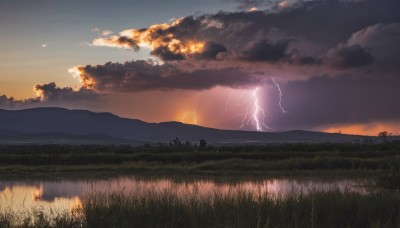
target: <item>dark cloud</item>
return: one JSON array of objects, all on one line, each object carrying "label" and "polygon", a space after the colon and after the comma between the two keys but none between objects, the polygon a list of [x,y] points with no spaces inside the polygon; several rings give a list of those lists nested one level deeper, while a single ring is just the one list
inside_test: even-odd
[{"label": "dark cloud", "polygon": [[399,69],[400,65],[400,53],[399,49],[400,35],[400,24],[398,19],[397,23],[393,23],[385,24],[381,23],[372,25],[362,29],[354,33],[347,42],[350,45],[359,45],[368,48],[374,57],[376,57],[376,63],[380,68],[385,69]]},{"label": "dark cloud", "polygon": [[289,42],[289,40],[280,40],[276,42],[272,42],[266,39],[255,42],[256,43],[252,44],[248,49],[243,50],[240,56],[241,59],[249,61],[269,61],[276,62],[284,59],[288,57],[287,53],[286,53],[288,48]]},{"label": "dark cloud", "polygon": [[272,0],[224,0],[227,1],[236,2],[238,3],[238,7],[236,7],[240,10],[247,10],[254,9],[254,8],[272,11],[274,11],[280,10],[291,7],[297,3],[305,2],[302,0],[288,0],[284,1],[284,0],[280,1]]},{"label": "dark cloud", "polygon": [[87,100],[88,99],[93,99],[97,97],[97,94],[94,93],[94,91],[83,88],[79,89],[78,91],[74,91],[71,87],[57,87],[56,83],[52,82],[47,84],[37,85],[33,88],[40,96],[41,101],[43,102],[64,101],[71,101],[83,99]]},{"label": "dark cloud", "polygon": [[206,42],[206,43],[202,52],[195,57],[198,59],[217,59],[218,55],[227,52],[227,48],[223,45],[222,44],[211,41]]},{"label": "dark cloud", "polygon": [[253,73],[245,72],[237,68],[207,69],[208,68],[196,69],[189,71],[178,68],[176,64],[167,63],[162,65],[156,64],[150,61],[137,60],[123,63],[123,64],[109,62],[103,65],[97,65],[93,66],[89,65],[77,67],[81,73],[80,77],[88,78],[94,84],[93,89],[100,91],[115,92],[113,91],[130,92],[150,90],[173,90],[177,89],[196,90],[200,90],[209,89],[218,86],[237,87],[241,87],[258,84],[264,79],[259,73]]},{"label": "dark cloud", "polygon": [[92,101],[96,101],[100,95],[96,94],[94,91],[83,88],[75,92],[71,87],[65,87],[61,88],[57,86],[54,82],[50,82],[52,83],[38,85],[34,86],[34,90],[38,95],[37,97],[33,98],[19,100],[12,97],[8,97],[5,95],[0,96],[0,108],[11,109],[15,109],[37,107],[41,106],[54,105],[62,105],[68,103]]},{"label": "dark cloud", "polygon": [[[133,29],[122,31],[120,37],[125,37],[138,46],[147,45],[151,50],[151,54],[166,62],[163,66],[143,61],[134,61],[121,64],[111,62],[101,65],[79,67],[85,88],[93,88],[98,91],[119,91],[128,92],[135,91],[185,89],[200,90],[220,86],[236,87],[249,85],[263,80],[270,75],[277,75],[284,81],[292,81],[308,79],[318,75],[325,75],[332,77],[342,74],[362,79],[368,71],[388,77],[398,74],[397,70],[388,73],[387,70],[399,66],[400,52],[397,47],[400,36],[399,15],[400,2],[396,0],[323,0],[319,1],[289,1],[284,10],[276,11],[232,12],[222,12],[181,18],[170,24],[156,24],[143,29]],[[96,42],[106,42],[118,38],[113,36]],[[271,1],[255,1],[263,4]],[[118,45],[118,42],[106,45]],[[261,73],[253,74],[254,70]]]},{"label": "dark cloud", "polygon": [[[397,120],[400,115],[400,106],[397,104],[400,99],[400,90],[397,88],[400,83],[400,79],[395,75],[384,78],[378,74],[369,74],[365,73],[361,81],[358,77],[352,77],[348,75],[344,75],[334,78],[325,76],[317,77],[304,81],[289,82],[283,85],[284,91],[284,97],[283,104],[290,113],[283,116],[278,108],[268,110],[272,113],[270,121],[276,126],[283,129],[312,129],[321,126],[325,126],[333,124],[368,123],[376,121],[386,121]],[[278,100],[276,91],[270,90],[270,96]]]},{"label": "dark cloud", "polygon": [[[121,33],[136,43],[148,43],[154,54],[164,60],[185,60],[202,57],[207,58],[213,57],[215,48],[207,44],[219,44],[219,52],[225,52],[231,59],[236,57],[240,58],[244,52],[244,59],[258,61],[273,61],[284,60],[288,63],[299,64],[303,61],[294,61],[291,55],[287,55],[295,50],[303,56],[310,56],[315,59],[330,49],[347,40],[354,33],[374,24],[381,23],[385,24],[400,21],[400,15],[397,10],[400,6],[400,2],[396,0],[365,0],[361,1],[339,0],[321,0],[319,1],[295,1],[285,10],[277,12],[264,11],[246,12],[236,12],[230,13],[222,12],[194,17],[190,16],[180,19],[169,25],[163,24],[155,25],[139,30],[134,29],[125,31]],[[360,54],[361,49],[354,50],[350,48],[348,54]],[[266,2],[270,5],[270,1],[244,1],[249,3]],[[108,42],[110,38],[105,38],[98,44],[100,45]],[[200,44],[205,45],[205,51],[201,54]],[[275,34],[277,30],[281,31],[279,35]],[[312,60],[308,57],[304,60]],[[311,61],[305,61],[308,65]],[[193,47],[199,45],[198,49]]]},{"label": "dark cloud", "polygon": [[118,37],[118,38],[117,42],[123,45],[126,45],[130,47],[135,50],[138,50],[139,48],[138,44],[133,40],[125,36],[122,36]]},{"label": "dark cloud", "polygon": [[162,60],[167,61],[180,60],[184,60],[185,58],[183,54],[179,53],[175,53],[173,52],[165,46],[160,46],[151,51],[151,54],[158,57]]},{"label": "dark cloud", "polygon": [[355,44],[357,45],[352,45],[348,46],[344,45],[340,45],[336,48],[335,49],[330,51],[330,56],[328,57],[330,62],[334,67],[345,68],[360,67],[368,65],[372,63],[375,59],[369,51],[359,45]]},{"label": "dark cloud", "polygon": [[[116,47],[137,50],[144,46],[150,48],[151,54],[164,61],[164,64],[141,60],[122,63],[108,63],[100,65],[87,65],[77,67],[83,84],[81,89],[76,91],[69,87],[61,88],[54,83],[35,86],[41,97],[22,101],[4,96],[0,97],[0,106],[17,106],[21,104],[51,104],[96,99],[100,93],[115,94],[121,92],[130,92],[182,90],[204,90],[219,86],[232,87],[262,86],[271,74],[275,77],[284,90],[283,104],[290,114],[282,115],[278,106],[268,111],[269,119],[275,129],[283,128],[288,129],[298,128],[309,129],[334,123],[356,123],[396,119],[400,116],[399,102],[400,98],[399,82],[400,52],[399,48],[400,34],[400,0],[343,0],[287,1],[286,5],[270,0],[242,1],[248,7],[264,7],[269,9],[263,11],[243,12],[222,12],[185,17],[169,24],[156,24],[143,29],[131,29],[123,31],[117,36],[102,37],[93,41],[93,45]],[[276,90],[270,90],[268,98],[271,106],[277,95]]]},{"label": "dark cloud", "polygon": [[0,108],[16,108],[28,106],[27,107],[40,103],[40,98],[34,98],[22,100],[15,99],[12,97],[7,97],[6,95],[2,95],[1,97],[0,95]]}]

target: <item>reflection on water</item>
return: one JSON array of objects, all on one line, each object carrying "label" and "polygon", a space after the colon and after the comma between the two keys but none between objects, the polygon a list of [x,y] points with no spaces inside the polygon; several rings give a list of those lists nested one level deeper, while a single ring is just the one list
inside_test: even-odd
[{"label": "reflection on water", "polygon": [[297,194],[301,193],[305,194],[311,190],[328,190],[333,188],[341,190],[360,191],[363,180],[331,180],[299,178],[295,179],[271,179],[252,181],[230,182],[217,182],[210,180],[177,181],[170,179],[147,179],[131,177],[121,177],[104,180],[73,180],[51,181],[0,181],[0,209],[8,208],[17,211],[25,211],[34,208],[64,210],[68,210],[80,203],[87,194],[100,192],[105,193],[120,192],[124,194],[134,194],[138,195],[148,193],[161,193],[166,192],[174,194],[180,197],[184,197],[188,195],[195,195],[200,198],[207,197],[212,197],[215,193],[224,194],[234,194],[238,192],[244,192],[256,195],[261,194],[267,194],[276,197],[281,197],[288,194]]}]

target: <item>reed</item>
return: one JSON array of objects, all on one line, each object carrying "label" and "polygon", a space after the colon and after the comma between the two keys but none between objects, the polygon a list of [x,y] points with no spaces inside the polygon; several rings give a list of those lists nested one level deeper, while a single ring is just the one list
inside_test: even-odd
[{"label": "reed", "polygon": [[94,227],[98,228],[105,227],[400,227],[400,197],[398,193],[381,190],[366,192],[341,191],[333,189],[328,191],[313,191],[307,194],[290,194],[279,197],[262,194],[253,195],[245,192],[216,193],[200,199],[197,194],[189,194],[179,195],[171,191],[159,193],[147,192],[140,194],[131,194],[115,193],[111,194],[95,193],[87,196],[83,201],[81,207],[75,209],[73,213],[46,214],[39,211],[22,215],[3,210],[0,215],[0,227]]}]

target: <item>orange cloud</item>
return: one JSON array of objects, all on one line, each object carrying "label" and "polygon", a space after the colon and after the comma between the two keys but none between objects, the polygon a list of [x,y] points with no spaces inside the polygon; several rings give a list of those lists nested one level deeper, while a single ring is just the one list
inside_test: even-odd
[{"label": "orange cloud", "polygon": [[96,84],[94,80],[89,76],[86,74],[85,73],[84,66],[75,66],[77,67],[70,68],[68,71],[73,77],[79,79],[82,85],[82,88],[89,90],[95,89],[94,88]]},{"label": "orange cloud", "polygon": [[125,30],[119,33],[119,36],[113,36],[104,38],[102,37],[93,40],[92,45],[97,46],[115,47],[119,48],[136,50],[140,47],[147,47],[156,52],[164,51],[177,55],[181,55],[185,58],[190,58],[191,55],[200,53],[204,50],[205,42],[197,40],[193,38],[181,38],[171,31],[171,27],[181,24],[184,19],[180,18],[169,24],[166,23],[153,25],[145,29],[131,29]]}]

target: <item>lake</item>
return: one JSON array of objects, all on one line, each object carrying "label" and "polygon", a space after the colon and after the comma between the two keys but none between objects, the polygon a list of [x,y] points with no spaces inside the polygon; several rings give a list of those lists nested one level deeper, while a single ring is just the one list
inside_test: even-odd
[{"label": "lake", "polygon": [[307,194],[310,190],[322,191],[334,188],[343,191],[363,191],[366,181],[362,179],[337,179],[311,178],[302,177],[294,178],[275,178],[251,180],[229,181],[219,181],[207,179],[184,180],[180,179],[156,178],[130,177],[114,177],[116,178],[102,179],[72,180],[8,180],[0,181],[0,209],[5,210],[10,209],[17,212],[26,212],[35,208],[47,211],[59,211],[70,210],[75,207],[80,205],[83,198],[89,194],[95,193],[110,194],[116,192],[126,194],[134,194],[139,195],[151,192],[156,194],[168,192],[183,197],[190,195],[194,195],[199,198],[212,197],[215,193],[224,194],[236,194],[240,192],[244,192],[252,194],[255,196],[259,194],[267,194],[273,197],[283,197],[288,194]]}]

